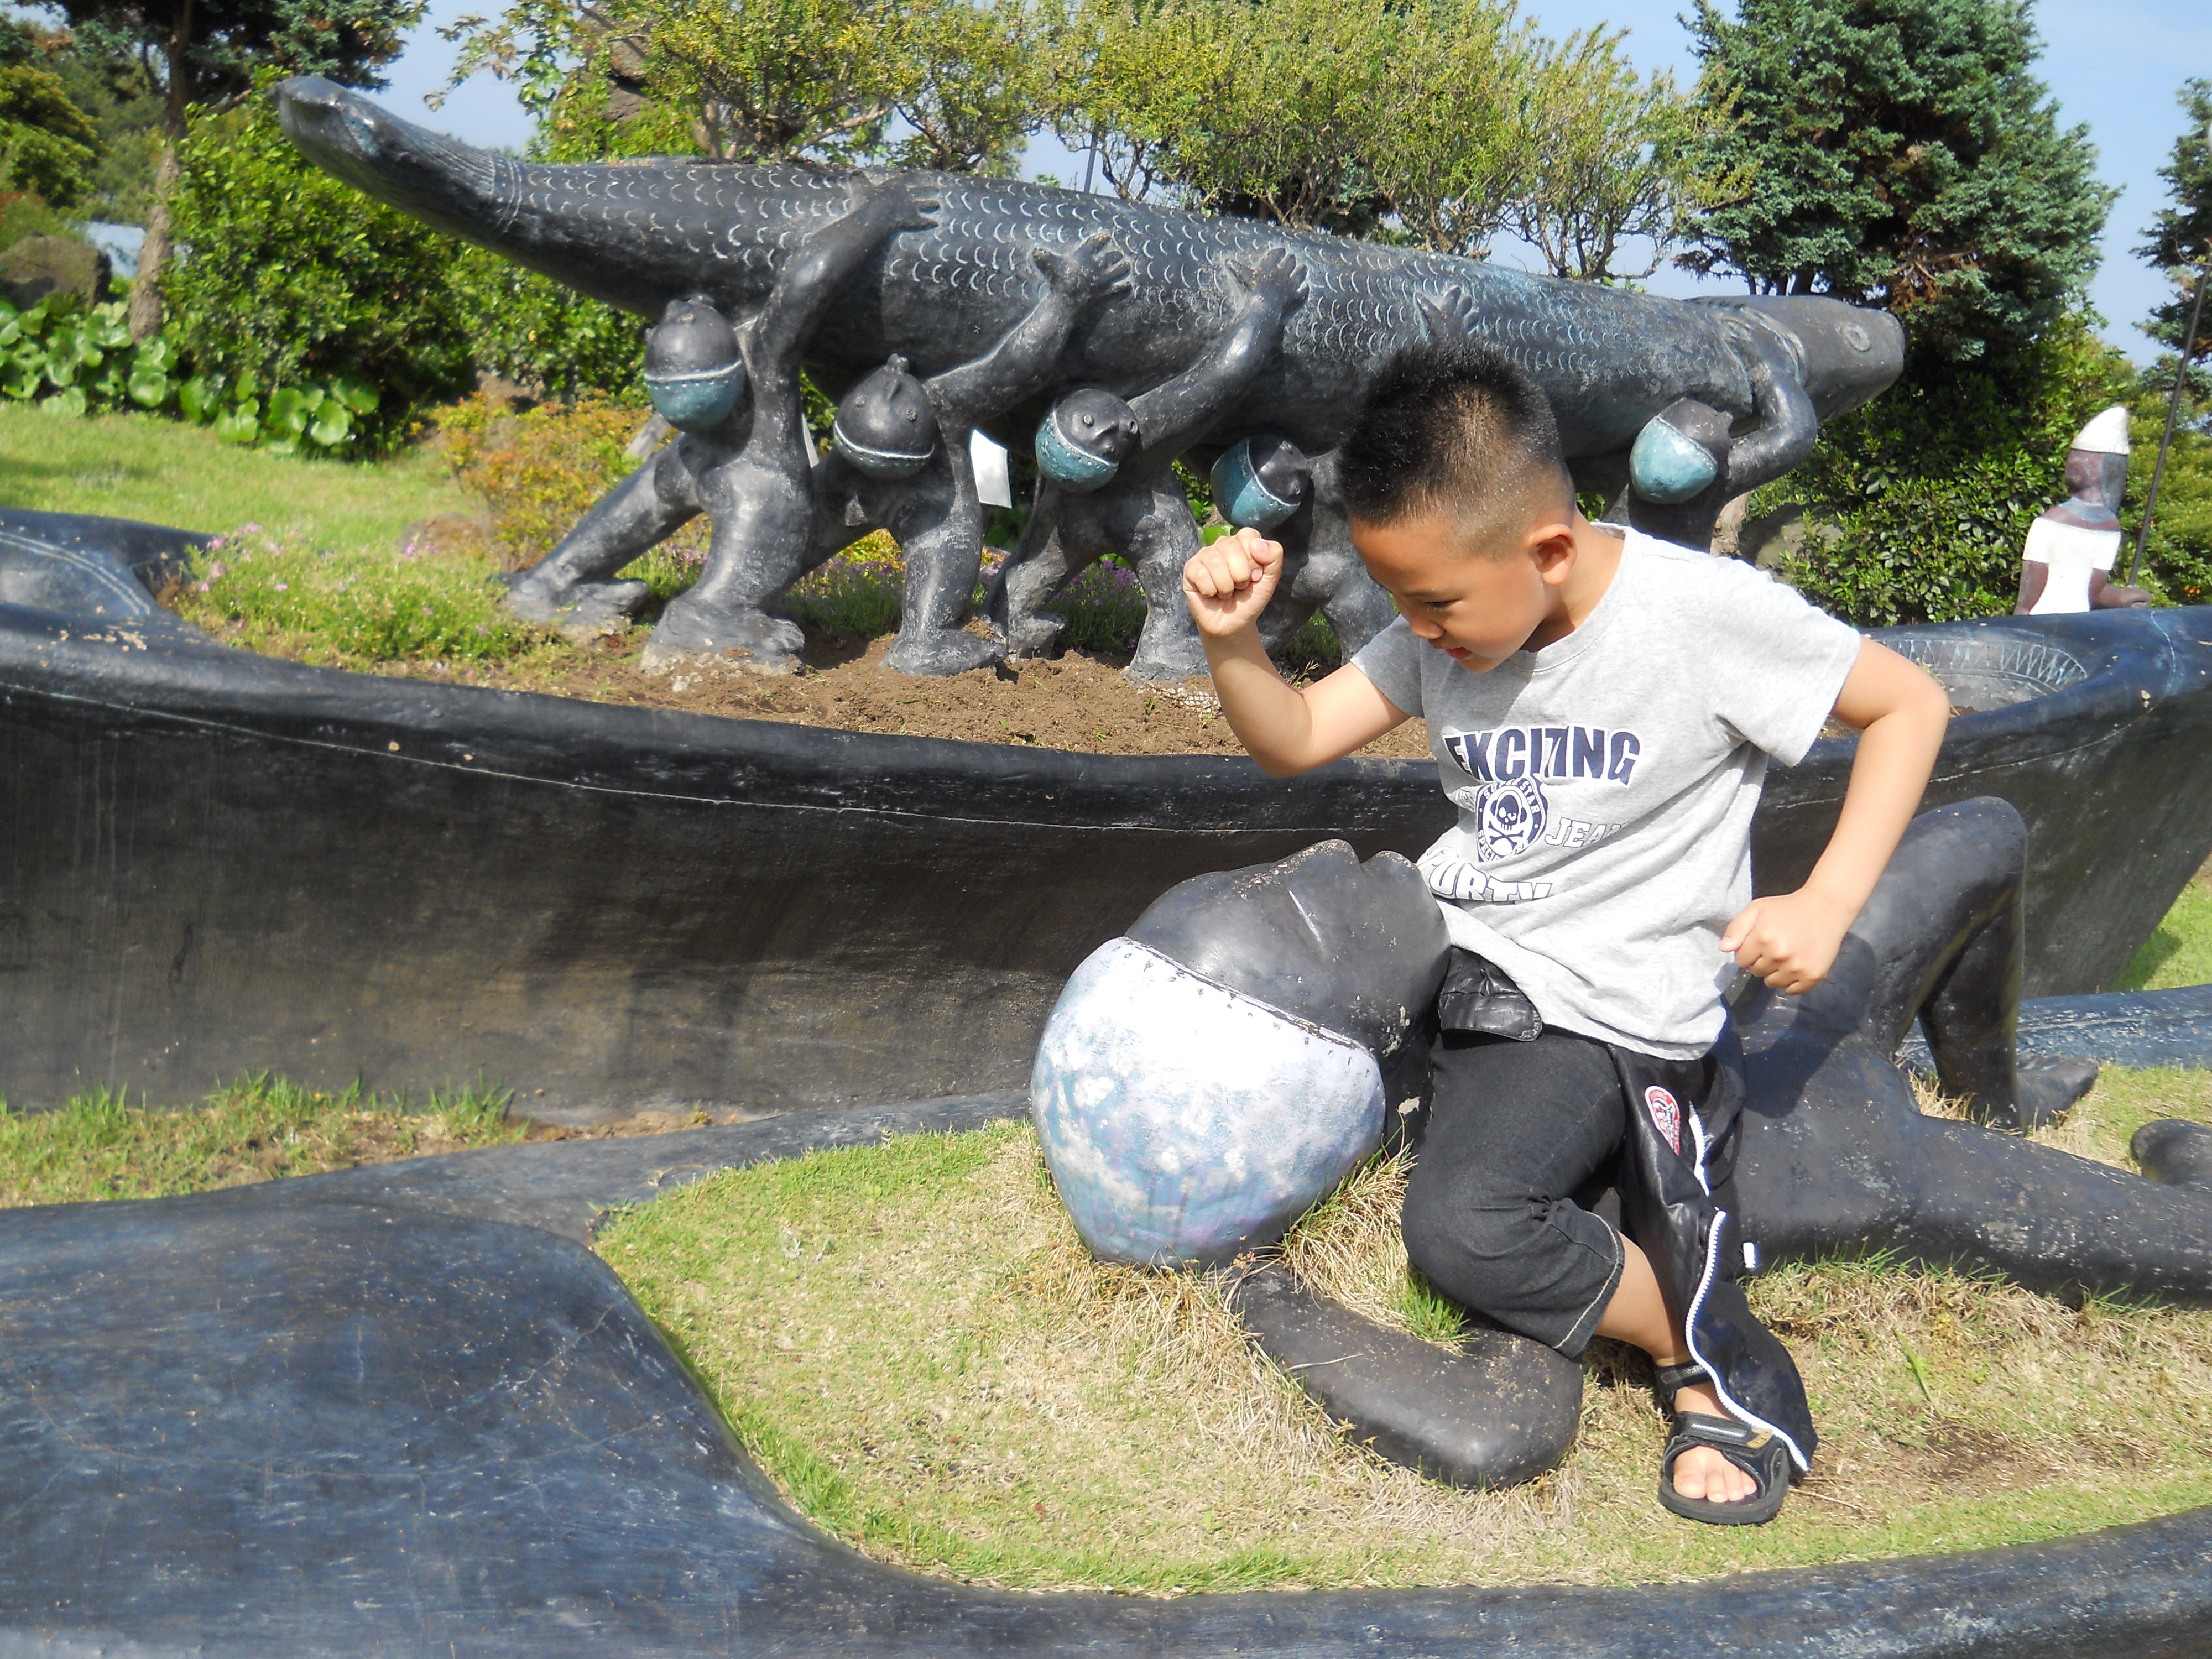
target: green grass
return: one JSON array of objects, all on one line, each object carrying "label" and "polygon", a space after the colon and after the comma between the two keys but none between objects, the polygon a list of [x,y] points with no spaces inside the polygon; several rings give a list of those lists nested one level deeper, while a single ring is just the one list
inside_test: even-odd
[{"label": "green grass", "polygon": [[442,460],[422,446],[377,462],[361,464],[280,457],[220,443],[211,430],[150,415],[123,414],[64,420],[25,405],[0,402],[0,505],[36,510],[119,516],[207,532],[224,532],[251,522],[320,548],[396,549],[409,526],[428,518],[481,511],[451,481]]},{"label": "green grass", "polygon": [[331,551],[251,530],[222,537],[194,559],[193,578],[173,600],[181,614],[234,642],[304,660],[343,665],[416,661],[474,663],[503,660],[546,643],[544,631],[517,619],[500,605],[496,573],[488,555],[479,550],[416,552],[411,545]]},{"label": "green grass", "polygon": [[2142,945],[2112,988],[2118,990],[2156,990],[2212,983],[2212,885],[2201,872],[2185,885],[2170,911]]},{"label": "green grass", "polygon": [[178,1110],[149,1109],[102,1089],[79,1096],[52,1112],[24,1113],[0,1107],[0,1206],[165,1196],[348,1167],[362,1163],[519,1141],[528,1126],[506,1117],[509,1091],[482,1086],[434,1092],[419,1106],[403,1097],[366,1095],[356,1087],[338,1092],[309,1091],[264,1073],[216,1091],[197,1107]]},{"label": "green grass", "polygon": [[[1453,1492],[1361,1453],[1243,1340],[1209,1286],[1188,1278],[1100,1266],[1075,1241],[1025,1124],[960,1137],[917,1137],[720,1176],[611,1220],[598,1248],[669,1335],[750,1452],[802,1511],[869,1554],[961,1578],[1036,1588],[1100,1586],[1136,1592],[1554,1580],[1622,1583],[2031,1541],[2212,1503],[2212,1312],[2090,1304],[2078,1310],[1997,1282],[1863,1260],[1778,1267],[1752,1283],[1753,1303],[1797,1354],[1825,1439],[1813,1477],[1766,1528],[1705,1528],[1665,1516],[1651,1495],[1663,1432],[1637,1361],[1606,1343],[1593,1347],[1581,1438],[1561,1469],[1510,1493]],[[1404,1165],[1379,1158],[1293,1235],[1292,1270],[1354,1306],[1437,1341],[1458,1338],[1455,1310],[1409,1275],[1393,1224]],[[2212,1073],[2112,1075],[2061,1131],[2077,1150],[2112,1158],[2145,1115],[2212,1115]]]}]

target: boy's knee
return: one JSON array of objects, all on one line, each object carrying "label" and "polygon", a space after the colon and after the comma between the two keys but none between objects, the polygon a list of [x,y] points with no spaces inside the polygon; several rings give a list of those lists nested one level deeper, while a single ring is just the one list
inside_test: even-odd
[{"label": "boy's knee", "polygon": [[1409,1261],[1424,1276],[1470,1305],[1479,1305],[1480,1287],[1493,1276],[1500,1265],[1541,1247],[1542,1218],[1534,1205],[1469,1202],[1468,1194],[1449,1190],[1443,1182],[1422,1183],[1418,1177],[1408,1184],[1401,1218],[1401,1232]]}]

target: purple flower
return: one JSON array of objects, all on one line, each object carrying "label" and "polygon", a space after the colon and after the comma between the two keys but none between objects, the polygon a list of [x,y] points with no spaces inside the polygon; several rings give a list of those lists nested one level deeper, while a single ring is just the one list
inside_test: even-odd
[{"label": "purple flower", "polygon": [[227,573],[227,568],[222,562],[216,562],[210,566],[208,574],[210,580],[222,579]]},{"label": "purple flower", "polygon": [[278,581],[272,584],[275,592],[289,592],[289,583]]}]

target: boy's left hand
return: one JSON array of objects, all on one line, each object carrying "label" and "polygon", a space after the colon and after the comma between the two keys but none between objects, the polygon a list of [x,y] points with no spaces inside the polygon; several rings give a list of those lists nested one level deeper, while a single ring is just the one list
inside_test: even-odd
[{"label": "boy's left hand", "polygon": [[1785,994],[1801,994],[1818,985],[1828,974],[1855,914],[1808,887],[1789,894],[1757,899],[1735,916],[1718,942],[1721,951],[1733,953],[1740,967]]}]

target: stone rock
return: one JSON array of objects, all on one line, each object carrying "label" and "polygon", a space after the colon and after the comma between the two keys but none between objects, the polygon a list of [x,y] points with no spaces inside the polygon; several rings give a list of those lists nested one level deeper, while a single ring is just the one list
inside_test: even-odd
[{"label": "stone rock", "polygon": [[74,293],[91,305],[106,300],[112,270],[108,254],[78,238],[37,234],[21,239],[0,255],[0,291],[17,307],[27,307],[55,293]]}]

